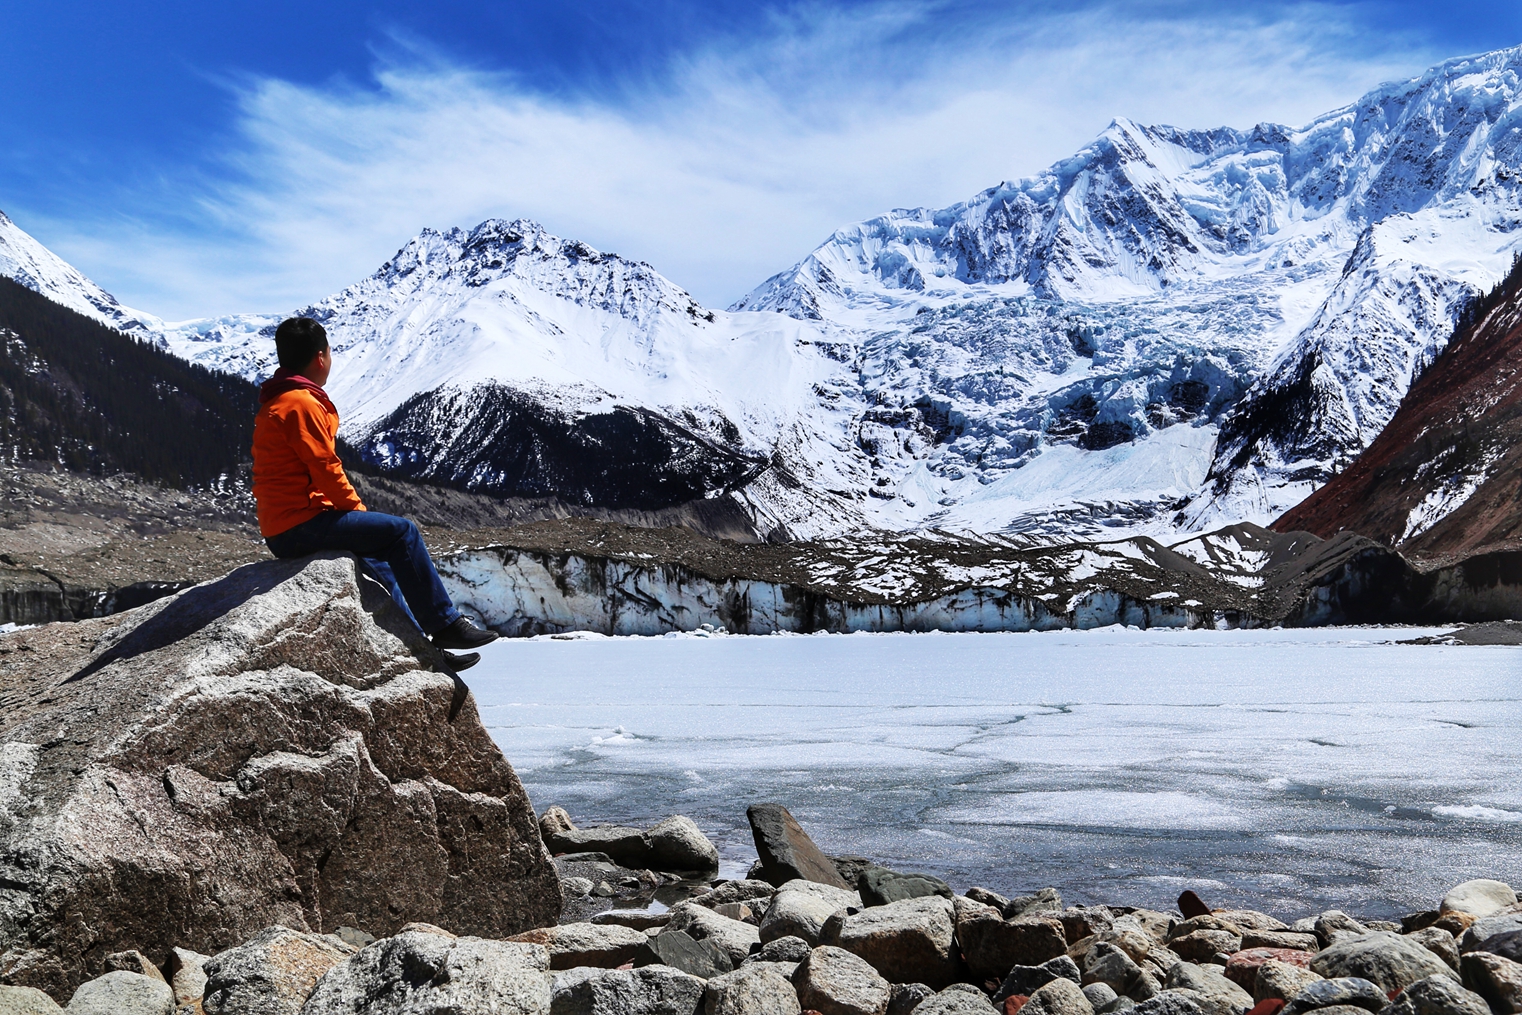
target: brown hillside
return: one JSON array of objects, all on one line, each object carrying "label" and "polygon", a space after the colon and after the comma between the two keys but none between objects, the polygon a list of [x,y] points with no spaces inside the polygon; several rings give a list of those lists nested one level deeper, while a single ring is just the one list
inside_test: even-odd
[{"label": "brown hillside", "polygon": [[1451,560],[1481,552],[1522,547],[1522,265],[1521,261],[1506,280],[1473,310],[1470,321],[1457,328],[1454,340],[1410,389],[1396,414],[1374,443],[1347,469],[1272,525],[1280,532],[1305,530],[1327,538],[1346,529],[1399,548],[1408,556],[1429,560]]}]

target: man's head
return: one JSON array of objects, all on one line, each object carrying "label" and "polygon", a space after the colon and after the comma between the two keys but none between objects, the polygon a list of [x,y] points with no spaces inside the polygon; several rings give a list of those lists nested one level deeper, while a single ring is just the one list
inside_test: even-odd
[{"label": "man's head", "polygon": [[284,321],[277,327],[275,337],[279,367],[305,376],[320,385],[326,382],[331,365],[331,357],[325,329],[315,320],[308,318],[291,318]]}]

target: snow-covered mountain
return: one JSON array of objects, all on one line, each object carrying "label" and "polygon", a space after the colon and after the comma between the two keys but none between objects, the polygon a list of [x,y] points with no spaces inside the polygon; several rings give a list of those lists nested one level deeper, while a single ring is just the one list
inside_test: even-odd
[{"label": "snow-covered mountain", "polygon": [[13,223],[10,218],[0,211],[0,275],[8,277],[62,305],[139,338],[154,340],[164,331],[163,322],[151,315],[121,305],[116,299]]},{"label": "snow-covered mountain", "polygon": [[[1418,371],[1441,351],[1462,308],[1503,275],[1522,239],[1522,48],[1448,62],[1412,80],[1385,86],[1305,126],[1193,131],[1116,121],[1084,150],[1032,178],[1001,184],[949,209],[904,209],[840,230],[800,263],[769,280],[726,312],[705,308],[651,267],[553,236],[531,221],[488,221],[471,230],[424,231],[369,278],[300,312],[324,321],[339,357],[330,385],[345,415],[344,434],[375,462],[401,473],[485,491],[556,495],[574,501],[649,508],[695,497],[734,497],[764,531],[828,537],[863,529],[1036,533],[1069,537],[1198,529],[1241,520],[1267,522],[1317,487],[1379,434]],[[257,379],[273,369],[272,315],[162,325],[157,334],[181,356]]]}]

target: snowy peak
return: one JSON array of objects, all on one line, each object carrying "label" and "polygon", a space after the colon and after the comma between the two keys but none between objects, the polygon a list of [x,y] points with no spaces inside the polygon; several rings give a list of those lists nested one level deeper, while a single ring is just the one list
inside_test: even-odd
[{"label": "snowy peak", "polygon": [[124,306],[71,265],[64,261],[15,224],[4,212],[0,210],[0,273],[57,303],[139,338],[158,341],[163,323],[154,317]]}]

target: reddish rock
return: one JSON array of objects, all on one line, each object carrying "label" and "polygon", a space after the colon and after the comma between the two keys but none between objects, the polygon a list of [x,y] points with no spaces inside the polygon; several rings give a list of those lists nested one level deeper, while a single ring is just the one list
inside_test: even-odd
[{"label": "reddish rock", "polygon": [[1185,890],[1177,900],[1180,911],[1185,918],[1189,919],[1210,914],[1211,910],[1193,890]]},{"label": "reddish rock", "polygon": [[1029,999],[1029,995],[1012,995],[1004,999],[1003,1006],[1004,1015],[1015,1015],[1025,1006]]},{"label": "reddish rock", "polygon": [[1270,998],[1258,1002],[1248,1011],[1246,1015],[1276,1015],[1287,1003],[1282,999]]},{"label": "reddish rock", "polygon": [[1250,992],[1254,989],[1259,968],[1264,962],[1272,959],[1301,968],[1308,968],[1315,956],[1312,952],[1290,949],[1261,947],[1241,950],[1231,955],[1224,971],[1226,977]]}]

